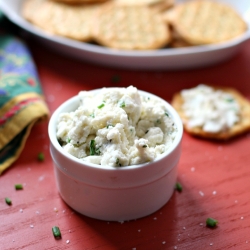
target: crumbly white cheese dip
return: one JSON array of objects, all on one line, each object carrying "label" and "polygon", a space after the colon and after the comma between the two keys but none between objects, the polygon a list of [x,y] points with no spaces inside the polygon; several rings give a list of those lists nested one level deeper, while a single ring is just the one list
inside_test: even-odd
[{"label": "crumbly white cheese dip", "polygon": [[79,107],[74,111],[67,113],[62,113],[59,118],[57,126],[57,137],[64,150],[76,157],[95,164],[112,166],[116,167],[133,165],[152,161],[170,148],[177,132],[177,128],[167,109],[162,100],[151,96],[141,96],[136,87],[130,86],[127,88],[104,88],[97,92],[82,91],[79,93],[80,103]]},{"label": "crumbly white cheese dip", "polygon": [[191,128],[194,127],[202,127],[203,131],[207,132],[214,133],[220,132],[230,128],[239,121],[240,117],[240,107],[238,103],[234,97],[230,94],[222,90],[217,89],[213,89],[213,88],[204,84],[201,84],[194,88],[186,89],[181,91],[181,95],[183,99],[183,104],[182,108],[188,120],[186,125]]}]

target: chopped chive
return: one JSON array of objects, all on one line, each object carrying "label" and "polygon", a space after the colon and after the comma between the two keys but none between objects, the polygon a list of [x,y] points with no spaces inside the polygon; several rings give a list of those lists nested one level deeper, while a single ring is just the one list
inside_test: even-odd
[{"label": "chopped chive", "polygon": [[90,145],[90,155],[100,155],[100,149],[95,147],[95,140],[91,140]]},{"label": "chopped chive", "polygon": [[53,227],[52,228],[52,232],[55,238],[59,239],[60,237],[61,239],[61,233],[59,227],[55,226]]},{"label": "chopped chive", "polygon": [[103,108],[105,105],[104,103],[103,103],[99,105],[98,108],[99,109]]},{"label": "chopped chive", "polygon": [[15,184],[15,189],[18,190],[22,190],[23,189],[23,185],[21,184]]},{"label": "chopped chive", "polygon": [[95,140],[91,140],[90,145],[90,155],[94,155],[95,153]]},{"label": "chopped chive", "polygon": [[125,102],[124,101],[120,103],[120,107],[122,108],[126,107]]},{"label": "chopped chive", "polygon": [[175,186],[175,188],[178,192],[182,192],[182,188],[183,189],[181,184],[178,182],[177,182]]},{"label": "chopped chive", "polygon": [[228,98],[224,100],[228,102],[233,102],[235,100],[232,98]]},{"label": "chopped chive", "polygon": [[12,202],[10,198],[6,197],[5,200],[6,204],[11,205],[12,205]]},{"label": "chopped chive", "polygon": [[217,226],[218,222],[218,221],[212,218],[207,218],[206,223],[207,226],[213,228]]},{"label": "chopped chive", "polygon": [[121,80],[119,75],[114,75],[113,77],[112,75],[111,82],[113,83],[117,83],[121,81],[119,80]]},{"label": "chopped chive", "polygon": [[116,161],[116,165],[118,166],[122,166],[120,162],[119,163],[119,158],[117,158]]},{"label": "chopped chive", "polygon": [[67,140],[67,143],[70,143],[71,139],[69,138],[67,138],[66,142]]},{"label": "chopped chive", "polygon": [[168,118],[169,116],[169,115],[166,111],[165,114]]},{"label": "chopped chive", "polygon": [[42,162],[43,160],[44,162],[45,157],[43,153],[41,152],[39,153],[38,153],[37,157],[38,161]]}]

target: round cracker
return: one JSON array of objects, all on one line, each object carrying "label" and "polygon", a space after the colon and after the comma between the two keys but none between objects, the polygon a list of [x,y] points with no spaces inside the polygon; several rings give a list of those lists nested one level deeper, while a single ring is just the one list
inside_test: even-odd
[{"label": "round cracker", "polygon": [[174,7],[174,12],[171,17],[170,21],[174,28],[182,37],[185,40],[189,43],[195,45],[205,44],[209,44],[221,42],[237,37],[241,35],[246,31],[247,27],[246,23],[242,18],[231,6],[221,3],[213,1],[205,0],[195,0],[193,1],[189,1],[179,4]]},{"label": "round cracker", "polygon": [[157,49],[165,46],[170,40],[170,32],[168,26],[164,22],[161,15],[156,13],[146,6],[127,6],[116,4],[109,4],[100,10],[95,24],[95,28],[94,32],[96,41],[100,44],[114,49],[133,50],[146,50]]},{"label": "round cracker", "polygon": [[203,138],[221,140],[227,140],[231,138],[235,137],[248,131],[250,131],[250,101],[243,96],[236,89],[227,87],[221,87],[209,86],[215,89],[221,90],[227,93],[231,94],[238,103],[240,106],[240,121],[230,128],[224,131],[223,131],[216,133],[212,133],[206,132],[200,127],[191,127],[187,126],[187,124],[188,118],[186,117],[184,112],[182,108],[184,101],[182,97],[180,92],[175,94],[173,97],[172,101],[172,105],[176,110],[180,116],[183,122],[183,124],[185,131],[186,131],[192,135]]},{"label": "round cracker", "polygon": [[23,6],[23,14],[25,18],[34,24],[46,31],[50,33],[62,36],[81,41],[88,42],[92,40],[92,29],[93,19],[95,16],[98,9],[100,8],[101,4],[71,5],[50,1],[44,0],[28,0]]}]

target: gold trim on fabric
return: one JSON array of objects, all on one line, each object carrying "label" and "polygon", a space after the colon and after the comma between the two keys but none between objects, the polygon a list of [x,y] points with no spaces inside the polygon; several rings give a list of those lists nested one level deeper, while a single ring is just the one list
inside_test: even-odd
[{"label": "gold trim on fabric", "polygon": [[6,122],[4,126],[0,128],[0,135],[1,133],[0,142],[0,150],[5,146],[17,135],[30,123],[34,120],[45,117],[48,117],[49,113],[49,111],[47,105],[42,101],[38,102],[38,101],[29,105],[22,109],[16,114],[12,117],[10,121]]},{"label": "gold trim on fabric", "polygon": [[14,106],[20,102],[24,100],[25,100],[36,97],[42,99],[40,100],[44,100],[44,98],[43,96],[38,94],[34,92],[29,92],[31,93],[27,93],[21,94],[13,98],[7,102],[1,107],[0,112],[0,117],[1,117],[7,112]]},{"label": "gold trim on fabric", "polygon": [[22,139],[19,147],[15,153],[14,155],[9,158],[4,162],[1,164],[0,165],[0,175],[9,167],[10,167],[12,163],[16,161],[20,155],[25,145],[27,139],[30,133],[33,126],[37,121],[38,119],[34,120],[27,126],[27,128],[26,133],[24,135]]}]

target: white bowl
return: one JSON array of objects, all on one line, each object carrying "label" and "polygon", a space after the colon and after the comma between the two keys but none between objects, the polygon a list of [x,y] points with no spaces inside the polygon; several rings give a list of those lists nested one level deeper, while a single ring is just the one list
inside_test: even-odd
[{"label": "white bowl", "polygon": [[[178,163],[181,153],[181,143],[183,131],[183,127],[180,117],[170,104],[158,97],[149,93],[139,90],[139,95],[145,95],[160,99],[165,103],[168,112],[176,124],[178,132],[170,149],[152,162],[138,165],[127,166],[118,168],[107,166],[102,166],[84,162],[68,153],[62,148],[57,139],[56,134],[56,126],[58,118],[61,113],[75,110],[79,105],[79,96],[73,97],[61,105],[52,115],[50,120],[48,129],[51,145],[50,149],[52,158],[54,162],[54,168],[57,187],[62,198],[68,205],[78,212],[89,217],[110,221],[122,221],[140,218],[151,214],[159,209],[167,203],[173,193],[177,176],[177,169]],[[98,89],[90,92],[101,91]]]}]

